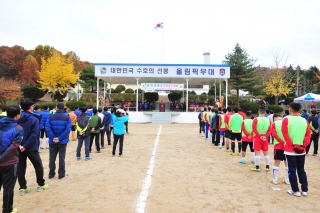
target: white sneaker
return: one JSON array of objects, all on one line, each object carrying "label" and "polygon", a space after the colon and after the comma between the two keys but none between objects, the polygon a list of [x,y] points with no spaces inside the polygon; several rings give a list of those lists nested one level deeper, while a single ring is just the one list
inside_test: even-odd
[{"label": "white sneaker", "polygon": [[307,196],[309,194],[306,192],[302,192],[303,197],[304,196]]},{"label": "white sneaker", "polygon": [[286,191],[291,195],[298,197],[302,196],[301,195],[300,192],[294,192],[291,190]]},{"label": "white sneaker", "polygon": [[270,182],[276,185],[279,183],[274,179],[271,179]]},{"label": "white sneaker", "polygon": [[290,181],[288,180],[283,180],[284,183],[288,185],[290,185]]}]

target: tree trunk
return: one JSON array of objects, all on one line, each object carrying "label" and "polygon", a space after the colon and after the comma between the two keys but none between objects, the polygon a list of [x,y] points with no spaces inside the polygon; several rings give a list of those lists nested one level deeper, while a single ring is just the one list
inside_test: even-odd
[{"label": "tree trunk", "polygon": [[275,105],[278,105],[278,96],[275,96]]},{"label": "tree trunk", "polygon": [[51,97],[52,95],[52,102],[56,101],[55,100],[54,97],[54,93],[52,93]]},{"label": "tree trunk", "polygon": [[237,89],[237,106],[241,106],[239,104],[239,89]]}]

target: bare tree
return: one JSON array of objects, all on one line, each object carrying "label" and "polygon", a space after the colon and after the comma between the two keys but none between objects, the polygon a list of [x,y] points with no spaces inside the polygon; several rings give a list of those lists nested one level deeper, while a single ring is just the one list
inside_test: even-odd
[{"label": "bare tree", "polygon": [[285,51],[282,52],[281,48],[273,49],[272,48],[271,52],[273,56],[274,65],[277,70],[282,62],[283,60],[284,62],[284,63],[282,67],[285,67],[288,61],[289,55],[289,51],[288,53]]}]

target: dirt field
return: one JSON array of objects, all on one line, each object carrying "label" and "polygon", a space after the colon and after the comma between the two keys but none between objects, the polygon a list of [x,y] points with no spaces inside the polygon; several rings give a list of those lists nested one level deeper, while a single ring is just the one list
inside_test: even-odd
[{"label": "dirt field", "polygon": [[[320,212],[320,177],[319,173],[320,157],[307,156],[306,168],[309,182],[309,196],[296,198],[285,193],[290,187],[282,183],[276,186],[271,184],[272,173],[263,172],[257,173],[249,171],[252,164],[239,164],[240,156],[234,157],[212,145],[209,141],[198,135],[198,125],[178,124],[162,125],[155,157],[152,179],[146,202],[145,211],[150,213],[159,212],[254,212]],[[14,208],[18,208],[19,213],[87,213],[96,212],[102,213],[113,212],[136,212],[136,208],[145,178],[147,174],[149,163],[160,126],[155,124],[135,124],[129,123],[130,134],[125,135],[123,157],[111,157],[111,145],[99,153],[93,152],[91,161],[76,161],[75,154],[76,142],[70,141],[67,149],[66,168],[69,177],[60,180],[56,177],[52,180],[47,179],[48,171],[48,151],[42,151],[41,155],[45,169],[45,177],[51,189],[40,192],[36,192],[37,185],[32,164],[28,164],[27,175],[28,186],[32,188],[30,193],[24,196],[20,196],[18,182],[15,188]],[[284,166],[281,165],[279,179],[284,179]],[[274,191],[272,187],[278,187],[282,191]],[[261,167],[265,168],[263,157]],[[249,154],[247,158],[250,163],[251,156]],[[84,157],[84,147],[81,153]]]}]

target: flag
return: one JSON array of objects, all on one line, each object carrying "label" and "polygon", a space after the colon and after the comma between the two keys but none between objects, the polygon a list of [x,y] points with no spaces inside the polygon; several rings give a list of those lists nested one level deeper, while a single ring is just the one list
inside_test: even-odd
[{"label": "flag", "polygon": [[161,23],[159,23],[155,24],[154,28],[157,29],[162,29],[164,24],[163,23],[162,21]]}]

